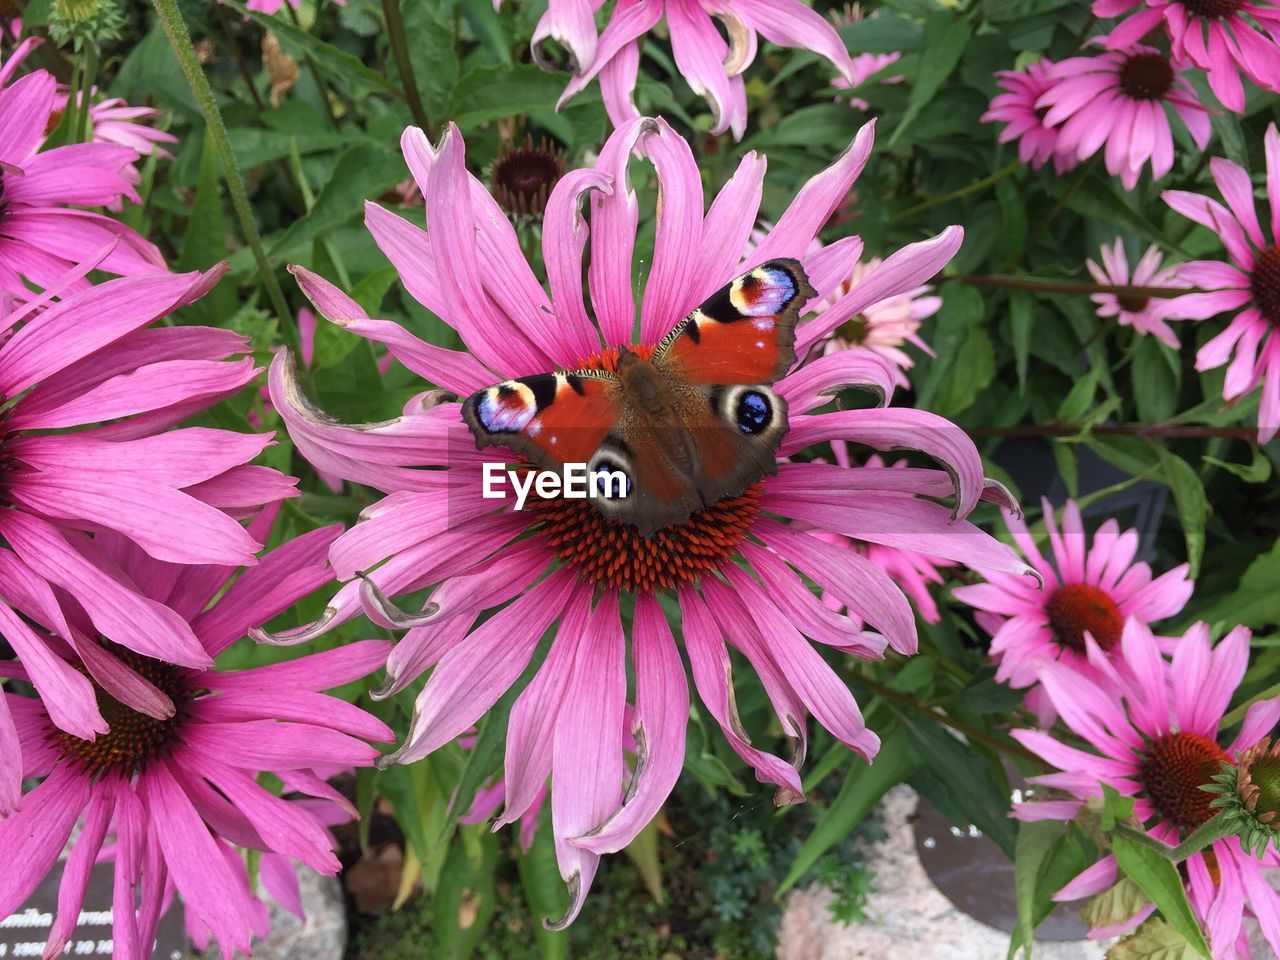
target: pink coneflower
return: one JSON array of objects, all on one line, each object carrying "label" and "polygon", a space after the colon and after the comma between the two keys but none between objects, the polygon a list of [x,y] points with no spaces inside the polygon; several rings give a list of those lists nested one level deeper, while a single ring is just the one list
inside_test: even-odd
[{"label": "pink coneflower", "polygon": [[980,611],[979,623],[993,635],[990,652],[998,664],[996,679],[1019,689],[1035,685],[1037,662],[1052,659],[1091,676],[1095,673],[1086,656],[1086,638],[1090,636],[1103,653],[1117,654],[1125,621],[1132,617],[1146,625],[1177,614],[1191,595],[1193,582],[1187,578],[1188,564],[1183,564],[1154,579],[1148,564],[1134,561],[1138,545],[1137,530],[1120,531],[1117,521],[1109,518],[1094,534],[1090,545],[1077,504],[1067,501],[1060,533],[1047,499],[1042,504],[1053,560],[1045,560],[1022,519],[1006,514],[1005,522],[1019,549],[1045,581],[1042,589],[1033,581],[1001,573],[986,574],[989,582],[956,588],[954,596]]},{"label": "pink coneflower", "polygon": [[[821,349],[828,354],[844,351],[863,352],[876,355],[886,361],[892,370],[896,387],[906,388],[910,384],[905,372],[914,366],[914,359],[901,348],[908,342],[931,357],[934,353],[918,335],[922,321],[936,313],[942,305],[941,297],[931,295],[931,286],[923,285],[870,305],[840,325]],[[836,305],[881,265],[880,257],[859,261],[818,309]]]},{"label": "pink coneflower", "polygon": [[[25,280],[39,287],[51,287],[76,264],[87,259],[112,240],[116,246],[95,266],[106,272],[125,276],[165,271],[165,262],[155,247],[130,228],[111,218],[75,207],[109,205],[123,198],[138,200],[128,175],[138,154],[129,147],[104,143],[73,144],[40,152],[58,97],[54,76],[38,70],[0,88],[0,208],[0,291],[26,297]],[[19,58],[16,53],[0,72],[0,83]]]},{"label": "pink coneflower", "polygon": [[1270,244],[1260,225],[1248,172],[1234,162],[1216,156],[1210,160],[1211,172],[1227,207],[1202,195],[1180,191],[1166,191],[1162,196],[1174,210],[1213,231],[1221,239],[1230,262],[1198,261],[1180,265],[1179,274],[1188,283],[1213,292],[1181,296],[1169,305],[1189,318],[1200,319],[1239,310],[1225,330],[1203,345],[1195,358],[1198,371],[1213,369],[1229,363],[1223,387],[1223,399],[1231,402],[1262,384],[1258,442],[1268,443],[1280,429],[1280,338],[1275,331],[1280,324],[1280,134],[1272,123],[1265,134],[1266,180],[1270,211]]},{"label": "pink coneflower", "polygon": [[[788,803],[804,797],[795,765],[749,745],[733,705],[728,649],[739,649],[758,673],[801,762],[809,714],[864,758],[878,748],[849,690],[809,641],[872,656],[884,642],[907,653],[917,645],[910,604],[888,576],[858,553],[824,543],[789,522],[1014,573],[1027,569],[1011,551],[963,519],[984,495],[1001,501],[1001,489],[986,485],[976,448],[960,429],[924,411],[879,408],[811,414],[844,386],[864,385],[887,397],[892,376],[881,360],[847,352],[802,363],[774,386],[790,406],[783,458],[831,440],[923,449],[952,471],[876,468],[782,462],[777,475],[644,537],[634,525],[606,519],[589,500],[547,499],[525,513],[482,495],[482,465],[496,454],[479,452],[457,405],[433,390],[411,401],[400,418],[378,425],[344,426],[321,414],[302,395],[283,354],[271,367],[272,395],[300,452],[325,469],[389,492],[329,553],[344,586],[319,621],[275,639],[302,641],[356,615],[362,598],[375,622],[413,626],[389,656],[386,696],[433,666],[396,762],[419,760],[468,730],[522,674],[549,627],[560,624],[542,667],[514,704],[507,733],[504,825],[525,813],[551,776],[552,822],[560,868],[573,896],[562,926],[577,916],[602,854],[622,849],[657,812],[680,774],[689,699],[678,649],[657,593],[674,591],[682,614],[682,635],[700,697],[738,754]],[[870,156],[874,131],[868,123],[840,159],[808,182],[774,228],[743,262],[760,198],[765,161],[750,153],[705,214],[701,178],[689,147],[662,119],[625,122],[606,142],[594,167],[567,172],[551,195],[543,220],[543,254],[550,296],[527,264],[510,221],[464,164],[462,136],[451,125],[437,149],[414,127],[403,138],[404,155],[427,200],[426,232],[373,204],[366,223],[413,295],[459,332],[468,353],[425,344],[394,323],[368,319],[355,303],[313,273],[293,268],[320,314],[389,348],[406,366],[449,393],[466,395],[509,377],[599,363],[631,342],[638,315],[640,344],[654,344],[697,304],[753,264],[797,254],[820,303],[854,267],[862,246],[854,237],[805,253]],[[952,227],[936,238],[899,250],[843,300],[798,326],[796,353],[801,357],[865,307],[917,287],[951,259],[962,233]],[[661,196],[648,282],[638,304],[632,286],[638,211],[627,173],[634,153],[653,158]],[[635,778],[627,791],[622,719],[626,708],[628,649],[620,607],[634,608],[629,646],[634,676]],[[803,577],[840,598],[852,612],[884,634],[873,638],[821,604]],[[405,614],[386,598],[431,587],[431,603],[421,613]],[[955,491],[955,514],[934,500]],[[590,204],[590,235],[579,210]]]},{"label": "pink coneflower", "polygon": [[[31,628],[10,614],[4,635],[43,628],[42,621],[62,612],[109,727],[92,739],[77,738],[54,725],[41,698],[8,697],[21,738],[23,776],[44,780],[25,797],[21,812],[0,823],[0,844],[9,865],[0,877],[0,915],[9,915],[25,901],[62,852],[76,822],[84,818],[61,881],[58,913],[43,956],[57,957],[74,928],[91,868],[109,833],[115,833],[114,957],[142,960],[151,956],[155,927],[170,888],[177,888],[187,911],[187,927],[201,940],[210,933],[226,956],[249,952],[252,933],[265,933],[266,909],[253,895],[239,847],[282,855],[334,874],[340,868],[323,822],[306,805],[279,798],[255,779],[266,772],[279,778],[288,792],[345,803],[316,771],[335,766],[371,765],[379,752],[365,741],[388,741],[393,733],[380,720],[323,691],[365,676],[385,660],[388,644],[373,639],[262,668],[234,671],[193,669],[142,656],[92,636],[78,636],[78,626],[86,622],[73,602],[60,606],[49,596],[25,610],[40,626]],[[154,604],[164,602],[196,637],[209,662],[246,634],[329,580],[324,556],[337,528],[317,529],[280,547],[235,579],[236,567],[173,566],[148,557],[122,537],[104,533],[98,540],[102,551]],[[116,697],[120,688],[139,690],[163,709],[139,713]],[[265,538],[276,510],[268,510],[255,521],[256,532]]]},{"label": "pink coneflower", "polygon": [[[1220,732],[1223,716],[1248,666],[1250,631],[1239,626],[1212,648],[1205,624],[1194,625],[1176,644],[1171,664],[1164,659],[1150,630],[1137,619],[1126,621],[1121,642],[1130,671],[1113,671],[1105,657],[1095,656],[1097,667],[1108,672],[1110,686],[1105,690],[1062,664],[1041,662],[1040,679],[1046,694],[1082,746],[1064,744],[1045,731],[1015,730],[1013,736],[1059,772],[1031,779],[1042,787],[1067,793],[1072,800],[1051,799],[1015,805],[1015,815],[1023,820],[1072,820],[1088,801],[1101,799],[1103,783],[1134,799],[1134,813],[1155,837],[1173,846],[1214,816],[1213,795],[1200,789],[1220,772],[1220,761],[1231,760],[1269,733],[1280,718],[1280,698],[1251,704],[1239,731],[1224,747]],[[1216,960],[1235,957],[1246,905],[1251,908],[1272,948],[1280,951],[1280,895],[1271,887],[1263,870],[1280,864],[1273,850],[1260,860],[1243,850],[1237,837],[1229,836],[1185,861],[1183,876],[1192,905],[1204,923]],[[1054,899],[1073,900],[1099,893],[1119,880],[1115,856],[1108,854],[1061,889]],[[1134,927],[1153,911],[1151,905],[1124,923],[1095,933],[1112,937]]]},{"label": "pink coneflower", "polygon": [[[1121,326],[1131,326],[1143,335],[1151,335],[1175,350],[1179,348],[1179,339],[1166,321],[1170,319],[1182,319],[1173,300],[1125,294],[1095,293],[1090,296],[1096,305],[1098,316],[1106,318],[1116,317]],[[1162,267],[1162,257],[1156,245],[1150,246],[1131,273],[1122,238],[1117,238],[1112,246],[1103,245],[1101,249],[1101,267],[1092,260],[1085,261],[1089,272],[1098,284],[1123,286],[1184,287],[1190,285],[1180,277],[1178,266]]]},{"label": "pink coneflower", "polygon": [[[832,82],[835,87],[842,90],[856,89],[903,57],[900,52],[864,52],[850,56],[851,67],[847,73],[843,73]],[[847,4],[841,11],[834,11],[829,15],[836,29],[878,16],[878,11],[866,15],[858,3]],[[869,104],[859,97],[850,96],[847,101],[851,106],[864,111],[869,110]],[[881,83],[890,84],[901,82],[902,76],[883,77]]]},{"label": "pink coneflower", "polygon": [[[209,273],[118,278],[55,301],[47,293],[14,310],[0,296],[0,326],[7,334],[0,352],[0,395],[11,398],[0,419],[0,533],[8,549],[0,551],[0,615],[46,580],[81,603],[96,633],[136,653],[192,667],[208,667],[208,657],[185,622],[167,608],[138,593],[86,531],[114,531],[156,559],[171,564],[210,563],[234,566],[252,564],[261,544],[235,517],[292,494],[295,481],[268,468],[248,465],[271,441],[271,435],[239,434],[216,428],[169,428],[232,395],[258,375],[251,358],[229,359],[248,350],[245,339],[231,331],[195,326],[152,326],[205,292],[222,273],[219,268]],[[31,681],[49,702],[51,715],[66,731],[89,738],[102,726],[89,687],[34,647],[26,659]],[[96,264],[91,260],[78,269],[81,276]]]},{"label": "pink coneflower", "polygon": [[[161,145],[179,143],[176,137],[164,131],[158,130],[142,121],[151,121],[161,115],[155,108],[130,106],[122,98],[109,98],[90,103],[89,112],[93,141],[99,143],[110,143],[130,148],[141,156],[155,155],[172,160],[171,154]],[[65,91],[60,91],[55,101],[55,113],[66,111],[69,96]],[[83,97],[81,92],[76,101],[81,102]],[[96,88],[91,96],[97,94]]]},{"label": "pink coneflower", "polygon": [[[939,569],[955,566],[953,562],[932,557],[912,550],[875,543],[864,542],[819,530],[813,534],[827,541],[856,550],[889,575],[911,601],[924,621],[931,624],[940,622],[940,614],[935,600],[929,590],[929,584],[940,584],[945,581]],[[852,466],[847,444],[841,441],[831,443],[836,463],[846,467]],[[844,603],[830,593],[825,593],[824,600],[830,608],[838,612],[849,613]],[[880,455],[873,455],[865,459],[864,467],[879,469],[886,465]],[[891,465],[893,469],[909,469],[907,460],[898,460]],[[863,626],[854,613],[851,618],[857,628]]]},{"label": "pink coneflower", "polygon": [[1092,9],[1096,16],[1107,18],[1118,17],[1137,6],[1138,10],[1117,26],[1106,40],[1107,46],[1114,49],[1123,49],[1139,41],[1162,23],[1170,38],[1173,58],[1180,65],[1193,65],[1205,71],[1211,89],[1223,106],[1236,113],[1244,112],[1245,99],[1240,77],[1241,72],[1262,89],[1280,92],[1280,8],[1270,0],[1095,0]]},{"label": "pink coneflower", "polygon": [[[776,45],[811,51],[830,61],[844,78],[853,81],[853,66],[840,35],[821,15],[797,0],[733,0],[709,6],[690,0],[618,0],[602,33],[597,34],[593,4],[567,0],[550,0],[548,10],[539,21],[531,44],[535,59],[546,69],[558,69],[545,52],[546,41],[555,40],[567,54],[573,76],[559,100],[561,106],[599,76],[606,109],[614,127],[640,116],[633,101],[640,56],[640,41],[665,15],[675,66],[695,93],[707,101],[714,118],[711,134],[718,135],[730,130],[736,140],[742,138],[748,118],[743,73],[755,58],[759,35]],[[728,37],[727,43],[712,18],[720,20]]]},{"label": "pink coneflower", "polygon": [[997,83],[1005,92],[997,95],[981,118],[982,123],[1005,123],[998,137],[999,142],[1005,143],[1017,140],[1019,160],[1037,171],[1053,158],[1056,173],[1061,174],[1073,168],[1077,162],[1073,152],[1061,147],[1059,131],[1045,123],[1046,109],[1037,105],[1038,99],[1055,85],[1052,62],[1043,60],[1030,64],[1023,71],[1001,71],[996,74]]},{"label": "pink coneflower", "polygon": [[1194,89],[1166,57],[1154,48],[1137,45],[1127,48],[1067,59],[1053,66],[1053,85],[1035,101],[1037,108],[1047,109],[1043,123],[1059,128],[1058,149],[1075,153],[1078,160],[1086,159],[1105,146],[1106,169],[1120,178],[1126,190],[1135,188],[1143,166],[1149,162],[1155,180],[1172,170],[1174,156],[1172,133],[1167,113],[1170,108],[1183,122],[1196,145],[1203,151],[1212,133],[1208,109],[1198,102]]}]

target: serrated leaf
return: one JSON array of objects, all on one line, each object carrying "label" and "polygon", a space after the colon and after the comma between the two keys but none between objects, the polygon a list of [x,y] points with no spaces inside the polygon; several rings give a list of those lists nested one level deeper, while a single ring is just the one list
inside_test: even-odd
[{"label": "serrated leaf", "polygon": [[1210,948],[1189,903],[1181,878],[1176,867],[1159,853],[1138,842],[1122,836],[1113,836],[1112,851],[1122,872],[1134,881],[1151,900],[1164,917],[1202,957],[1210,958]]}]

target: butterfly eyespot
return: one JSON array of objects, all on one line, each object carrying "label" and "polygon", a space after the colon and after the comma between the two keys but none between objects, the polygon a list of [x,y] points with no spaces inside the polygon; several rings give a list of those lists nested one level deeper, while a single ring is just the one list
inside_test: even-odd
[{"label": "butterfly eyespot", "polygon": [[633,482],[630,470],[621,457],[611,450],[607,453],[597,453],[588,464],[589,480],[593,497],[605,500],[617,500],[629,497],[633,489]]},{"label": "butterfly eyespot", "polygon": [[770,399],[761,392],[754,390],[740,392],[735,401],[734,419],[739,429],[746,434],[759,434],[767,428],[773,419],[773,407]]}]

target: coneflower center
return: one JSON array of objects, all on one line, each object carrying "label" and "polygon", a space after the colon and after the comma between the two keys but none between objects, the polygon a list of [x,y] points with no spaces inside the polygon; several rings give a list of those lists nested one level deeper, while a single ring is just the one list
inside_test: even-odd
[{"label": "coneflower center", "polygon": [[1051,630],[1059,643],[1081,653],[1086,651],[1084,636],[1087,631],[1102,650],[1109,650],[1119,643],[1123,628],[1123,618],[1117,604],[1104,590],[1084,582],[1063,585],[1053,592],[1045,603],[1045,608]]},{"label": "coneflower center", "polygon": [[[534,530],[543,537],[564,564],[577,569],[581,576],[605,586],[633,592],[669,590],[719,568],[733,556],[759,514],[760,485],[755,483],[738,496],[727,498],[695,513],[681,523],[662,528],[649,537],[643,536],[635,525],[604,516],[589,499],[552,498],[542,499],[531,496],[525,507],[535,522]],[[576,369],[616,370],[620,350],[612,347],[578,365]],[[636,347],[632,350],[647,360],[652,353],[652,347]]]},{"label": "coneflower center", "polygon": [[1182,5],[1185,10],[1194,17],[1215,20],[1237,13],[1243,5],[1243,0],[1183,0]]},{"label": "coneflower center", "polygon": [[113,647],[112,652],[115,657],[169,696],[175,706],[174,716],[163,720],[138,712],[117,700],[94,682],[98,708],[110,730],[91,741],[78,738],[55,727],[50,727],[50,741],[59,753],[59,759],[74,763],[87,775],[98,776],[114,771],[127,777],[136,773],[170,746],[185,717],[193,693],[180,668],[118,647]]},{"label": "coneflower center", "polygon": [[1274,327],[1280,327],[1280,243],[1257,254],[1251,281],[1251,292],[1261,314]]},{"label": "coneflower center", "polygon": [[531,137],[527,136],[520,147],[505,146],[492,166],[490,178],[493,194],[501,206],[511,213],[521,215],[539,215],[544,211],[551,191],[564,172],[565,153],[544,138],[535,146]]},{"label": "coneflower center", "polygon": [[1122,67],[1120,74],[1120,86],[1123,93],[1130,98],[1138,100],[1162,100],[1173,86],[1175,75],[1171,64],[1164,56],[1154,53],[1143,53],[1129,56]]},{"label": "coneflower center", "polygon": [[1211,819],[1216,811],[1211,805],[1214,795],[1201,790],[1220,770],[1220,761],[1229,760],[1228,755],[1216,742],[1188,731],[1163,735],[1152,742],[1140,767],[1139,780],[1160,816],[1188,833]]},{"label": "coneflower center", "polygon": [[1117,302],[1121,309],[1127,312],[1135,313],[1143,311],[1147,306],[1149,302],[1149,298],[1125,294],[1117,295]]}]

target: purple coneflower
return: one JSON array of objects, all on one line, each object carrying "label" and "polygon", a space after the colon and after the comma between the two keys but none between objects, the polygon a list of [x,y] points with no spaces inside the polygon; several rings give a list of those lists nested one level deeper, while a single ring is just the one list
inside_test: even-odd
[{"label": "purple coneflower", "polygon": [[123,198],[137,200],[129,174],[138,155],[133,148],[112,143],[73,144],[41,151],[56,109],[58,94],[54,76],[39,70],[8,83],[13,68],[30,47],[25,43],[0,70],[0,293],[27,296],[26,282],[45,288],[56,285],[67,272],[112,241],[116,245],[94,266],[110,274],[129,275],[162,272],[167,268],[159,250],[132,229],[108,217],[78,207],[111,205]]},{"label": "purple coneflower", "polygon": [[1205,71],[1213,93],[1226,108],[1239,114],[1244,111],[1245,99],[1240,77],[1241,72],[1262,89],[1280,92],[1280,7],[1270,0],[1094,0],[1092,11],[1097,16],[1107,18],[1118,17],[1137,7],[1105,40],[1109,47],[1122,49],[1138,42],[1162,24],[1170,37],[1173,56],[1178,65],[1193,65]]},{"label": "purple coneflower", "polygon": [[998,137],[1000,143],[1018,140],[1018,160],[1034,169],[1040,169],[1052,158],[1056,174],[1062,174],[1078,164],[1074,152],[1061,146],[1059,130],[1045,123],[1046,108],[1038,106],[1039,97],[1054,87],[1054,63],[1042,60],[1031,64],[1021,71],[1001,71],[996,74],[997,84],[1004,91],[994,98],[981,118],[984,123],[996,122],[1005,124]]},{"label": "purple coneflower", "polygon": [[[19,908],[61,855],[75,825],[84,818],[62,874],[57,915],[43,956],[57,958],[76,924],[89,873],[109,834],[115,835],[114,956],[123,960],[149,959],[157,922],[172,888],[184,902],[188,928],[199,943],[211,935],[228,959],[234,951],[249,954],[252,935],[266,933],[266,908],[253,894],[240,848],[284,856],[331,875],[339,868],[325,824],[307,804],[278,797],[256,781],[263,772],[277,776],[286,791],[351,806],[316,773],[337,766],[370,765],[379,752],[366,741],[389,741],[392,731],[362,709],[321,692],[365,676],[385,660],[388,644],[370,639],[274,665],[238,671],[213,670],[211,658],[330,579],[324,557],[337,528],[327,528],[297,537],[245,571],[229,566],[177,566],[152,559],[123,537],[108,532],[96,538],[102,561],[132,582],[149,601],[170,611],[196,639],[208,666],[192,668],[135,653],[93,634],[84,610],[47,592],[23,598],[31,626],[5,609],[5,638],[44,630],[66,641],[64,666],[92,688],[104,725],[94,737],[75,736],[53,722],[48,698],[8,697],[21,745],[21,775],[43,781],[25,796],[21,811],[0,823],[0,848],[6,851],[7,868],[0,876],[0,916]],[[269,508],[254,521],[252,530],[265,539],[277,510]],[[31,663],[21,647],[17,664],[4,664],[7,675],[22,676]],[[288,884],[271,884],[289,902]],[[145,711],[128,704],[125,697],[145,703]]]},{"label": "purple coneflower", "polygon": [[[1179,346],[1178,337],[1166,322],[1170,319],[1182,319],[1174,300],[1148,297],[1133,294],[1093,293],[1090,297],[1097,307],[1097,315],[1104,318],[1116,318],[1121,326],[1131,326],[1141,334],[1154,336],[1175,351]],[[1101,266],[1091,260],[1086,261],[1087,268],[1098,284],[1120,286],[1183,287],[1190,286],[1179,274],[1179,266],[1162,267],[1162,256],[1156,244],[1149,247],[1131,273],[1122,238],[1117,238],[1111,246],[1103,245],[1101,249]]]},{"label": "purple coneflower", "polygon": [[978,621],[992,636],[990,654],[998,665],[996,679],[1019,689],[1036,684],[1038,662],[1051,659],[1096,679],[1101,679],[1089,653],[1091,640],[1098,655],[1118,656],[1124,623],[1131,617],[1146,625],[1176,615],[1189,600],[1194,584],[1188,577],[1188,567],[1185,563],[1153,579],[1149,564],[1134,561],[1139,542],[1137,530],[1120,531],[1117,521],[1109,518],[1089,539],[1076,503],[1066,502],[1060,533],[1047,500],[1043,502],[1044,519],[1052,552],[1052,563],[1043,556],[1021,518],[1007,515],[1005,521],[1014,541],[1044,581],[1041,589],[1033,581],[1002,573],[987,573],[988,582],[955,588],[955,597],[979,610]]},{"label": "purple coneflower", "polygon": [[1134,189],[1144,165],[1149,163],[1155,180],[1173,169],[1173,141],[1168,112],[1176,113],[1201,151],[1212,135],[1208,109],[1199,103],[1194,89],[1167,58],[1153,47],[1138,46],[1067,59],[1053,66],[1053,85],[1036,100],[1037,109],[1046,109],[1043,124],[1059,128],[1057,149],[1073,153],[1083,161],[1104,147],[1107,171],[1120,178],[1126,190]]},{"label": "purple coneflower", "polygon": [[[1280,716],[1280,698],[1252,703],[1239,729],[1229,741],[1221,735],[1222,720],[1248,665],[1250,632],[1238,627],[1213,647],[1205,624],[1197,624],[1175,642],[1171,663],[1165,660],[1151,631],[1137,619],[1125,623],[1121,642],[1128,670],[1111,670],[1106,658],[1096,658],[1097,665],[1109,675],[1104,688],[1062,664],[1043,660],[1038,675],[1046,694],[1074,736],[1072,746],[1041,730],[1015,730],[1012,736],[1059,772],[1031,778],[1038,787],[1066,793],[1070,799],[1045,799],[1015,805],[1015,815],[1023,820],[1071,820],[1091,801],[1100,800],[1104,783],[1134,800],[1134,813],[1152,835],[1173,847],[1214,816],[1213,794],[1202,790],[1220,770],[1221,761],[1235,762],[1237,756],[1271,732]],[[1260,859],[1243,850],[1237,837],[1227,836],[1182,864],[1188,896],[1210,939],[1215,960],[1249,955],[1236,953],[1246,906],[1252,909],[1272,950],[1280,950],[1280,897],[1263,872],[1280,864],[1273,850]],[[1119,880],[1116,858],[1109,853],[1059,890],[1054,899],[1069,901],[1100,893]],[[1101,937],[1115,936],[1135,927],[1155,909],[1150,904],[1127,920],[1092,934]]]},{"label": "purple coneflower", "polygon": [[1226,206],[1199,194],[1167,190],[1162,197],[1175,211],[1210,229],[1220,238],[1230,262],[1206,260],[1179,265],[1179,274],[1187,283],[1212,292],[1189,294],[1178,298],[1169,305],[1189,318],[1202,319],[1238,310],[1228,326],[1199,350],[1195,366],[1202,371],[1228,365],[1223,388],[1223,399],[1231,402],[1262,385],[1258,439],[1261,444],[1272,440],[1280,429],[1280,337],[1275,334],[1280,322],[1280,133],[1272,123],[1265,133],[1266,185],[1270,212],[1269,239],[1260,224],[1249,173],[1237,164],[1220,157],[1211,158],[1210,171]]},{"label": "purple coneflower", "polygon": [[[774,386],[788,401],[790,425],[782,457],[833,441],[921,449],[948,469],[845,468],[836,464],[781,462],[777,474],[646,538],[634,526],[606,519],[589,500],[550,499],[522,513],[482,495],[482,463],[501,455],[479,453],[457,405],[433,390],[410,401],[402,417],[380,424],[344,426],[323,415],[299,392],[289,357],[278,356],[271,373],[272,396],[300,452],[319,467],[388,492],[330,551],[338,576],[347,581],[321,620],[277,640],[305,640],[357,614],[361,598],[377,623],[413,626],[388,658],[387,696],[432,667],[396,762],[417,761],[467,731],[522,674],[551,625],[560,623],[540,670],[514,703],[507,734],[503,825],[526,813],[551,776],[552,822],[560,868],[573,896],[562,926],[577,916],[602,854],[622,849],[659,810],[681,771],[689,700],[685,673],[666,613],[680,609],[683,643],[701,699],[741,758],[788,803],[804,798],[799,774],[809,714],[866,759],[879,748],[848,688],[810,641],[864,656],[916,649],[914,618],[907,599],[886,573],[858,552],[833,546],[803,532],[815,528],[1013,574],[1028,570],[1013,553],[964,519],[983,496],[1008,503],[1003,488],[985,481],[976,448],[958,427],[925,411],[882,408],[816,412],[844,387],[861,385],[887,398],[894,382],[884,361],[849,351],[808,359],[835,329],[870,305],[915,289],[949,261],[962,239],[958,227],[891,254],[850,293],[797,327],[797,355],[807,359]],[[603,363],[632,341],[638,315],[640,344],[654,344],[696,305],[750,266],[781,256],[800,256],[819,305],[848,275],[862,250],[856,237],[810,251],[812,241],[862,169],[873,147],[870,123],[835,163],[809,181],[763,241],[743,260],[760,201],[765,161],[750,153],[704,215],[701,178],[689,147],[663,120],[627,121],[605,144],[594,167],[567,172],[552,193],[543,220],[543,250],[550,296],[528,266],[511,223],[464,163],[462,137],[451,126],[437,149],[414,127],[402,139],[406,158],[427,200],[426,232],[370,203],[366,222],[413,296],[457,330],[468,353],[424,343],[393,322],[368,319],[351,299],[314,274],[294,268],[319,313],[353,332],[385,344],[406,366],[449,393],[466,395],[509,377]],[[752,747],[734,710],[729,647],[741,652],[759,675],[795,751],[790,762]],[[653,159],[662,197],[648,282],[638,304],[632,286],[638,210],[627,172],[634,152]],[[634,686],[635,775],[628,781],[623,728],[629,674],[623,608],[628,614]],[[806,577],[839,599],[877,635],[827,608],[805,582]],[[386,598],[431,587],[430,605],[407,615]],[[579,209],[591,205],[590,236]],[[591,256],[584,289],[584,251],[590,241]],[[954,511],[935,501],[954,492]],[[665,610],[657,595],[675,593]]]},{"label": "purple coneflower", "polygon": [[[742,137],[748,117],[743,73],[755,58],[759,35],[776,45],[814,52],[831,62],[846,81],[854,80],[853,66],[843,42],[834,27],[817,12],[797,0],[734,0],[713,4],[690,0],[618,0],[602,33],[597,34],[593,4],[570,0],[552,0],[536,27],[532,48],[535,59],[549,70],[558,67],[546,54],[546,42],[553,39],[566,53],[573,76],[560,99],[561,106],[599,76],[605,107],[615,128],[640,116],[633,100],[638,72],[641,40],[665,17],[675,66],[695,93],[706,100],[714,115],[712,133],[718,135],[730,130],[736,140]],[[713,21],[719,19],[728,38],[727,42]]]},{"label": "purple coneflower", "polygon": [[[89,531],[113,531],[155,559],[170,564],[251,565],[262,544],[236,519],[266,503],[293,495],[294,479],[249,463],[271,442],[271,434],[239,434],[212,428],[169,429],[236,392],[258,375],[251,358],[231,359],[249,349],[243,338],[231,331],[197,326],[157,326],[159,321],[207,291],[222,271],[118,278],[55,300],[49,291],[15,308],[0,294],[0,325],[7,333],[0,351],[0,395],[12,398],[0,414],[0,537],[0,615],[34,593],[59,588],[80,603],[93,628],[83,630],[139,654],[197,668],[209,666],[208,656],[182,618],[137,590]],[[87,738],[102,727],[86,682],[65,670],[35,634],[24,657],[29,675],[62,729]],[[81,277],[97,264],[92,259],[76,271]]]}]

